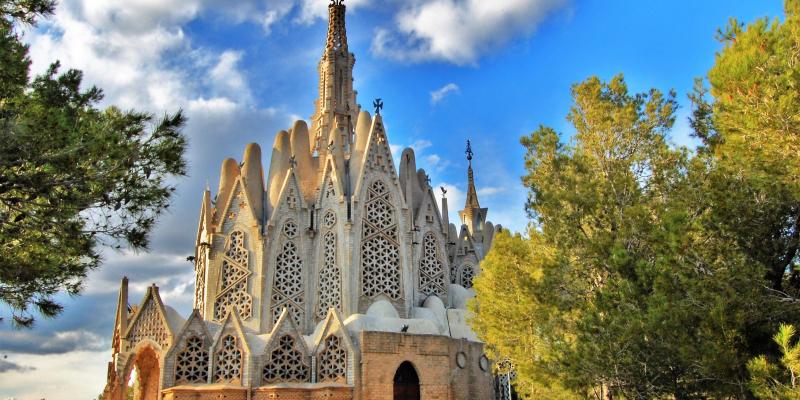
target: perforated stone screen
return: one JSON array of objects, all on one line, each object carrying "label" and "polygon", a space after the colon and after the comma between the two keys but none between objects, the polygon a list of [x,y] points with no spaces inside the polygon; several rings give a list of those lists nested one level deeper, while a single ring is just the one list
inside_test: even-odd
[{"label": "perforated stone screen", "polygon": [[287,242],[282,246],[282,251],[278,254],[275,267],[275,276],[271,296],[272,304],[271,308],[273,324],[277,323],[279,317],[284,307],[288,309],[290,315],[297,327],[303,327],[303,322],[305,317],[304,306],[304,296],[302,262],[299,254],[297,245],[293,242]]},{"label": "perforated stone screen", "polygon": [[376,181],[369,187],[363,222],[361,253],[362,283],[362,292],[365,296],[373,297],[383,293],[393,299],[401,298],[400,281],[400,261],[396,218],[391,195],[385,183],[381,181]]},{"label": "perforated stone screen", "polygon": [[214,319],[220,321],[225,318],[229,309],[235,306],[241,318],[248,319],[252,314],[252,298],[248,291],[248,278],[251,273],[249,269],[249,253],[245,246],[245,234],[240,231],[234,231],[229,235],[222,263],[222,289],[214,302]]},{"label": "perforated stone screen", "polygon": [[222,340],[220,348],[215,354],[214,377],[214,382],[241,382],[242,374],[243,354],[237,343],[237,339],[231,335],[226,335]]},{"label": "perforated stone screen", "polygon": [[325,346],[324,350],[319,353],[318,381],[321,382],[336,382],[346,380],[347,354],[346,350],[342,344],[340,338],[335,335],[330,335],[324,340]]},{"label": "perforated stone screen", "polygon": [[420,261],[419,276],[420,292],[427,294],[434,294],[444,298],[446,293],[445,288],[445,277],[443,264],[439,257],[438,244],[436,237],[432,232],[428,232],[423,239],[423,254]]},{"label": "perforated stone screen", "polygon": [[187,339],[181,351],[179,351],[176,357],[176,364],[175,379],[177,384],[186,383],[206,383],[208,379],[209,353],[205,348],[203,338],[194,336]]},{"label": "perforated stone screen", "polygon": [[262,372],[262,377],[264,381],[269,383],[280,382],[306,382],[310,381],[310,367],[306,356],[299,349],[295,339],[289,335],[284,335],[279,338],[278,346],[269,354],[269,358],[264,365]]},{"label": "perforated stone screen", "polygon": [[319,283],[319,304],[317,312],[317,316],[321,318],[325,316],[330,308],[340,310],[341,282],[341,272],[339,268],[336,264],[336,251],[337,247],[336,240],[336,235],[332,232],[327,232],[323,237],[323,253],[322,255],[323,263],[320,270]]}]

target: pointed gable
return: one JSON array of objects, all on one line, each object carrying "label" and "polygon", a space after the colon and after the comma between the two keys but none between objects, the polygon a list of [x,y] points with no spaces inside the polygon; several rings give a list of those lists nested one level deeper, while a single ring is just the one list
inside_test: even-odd
[{"label": "pointed gable", "polygon": [[212,338],[199,311],[194,310],[177,335],[175,340],[175,344],[167,354],[165,366],[174,365],[174,370],[167,370],[164,374],[164,388],[169,387],[173,385],[207,383]]},{"label": "pointed gable", "polygon": [[217,207],[221,211],[218,218],[219,230],[224,233],[230,232],[236,224],[241,224],[245,226],[252,226],[257,225],[260,221],[258,215],[253,206],[255,200],[250,198],[250,196],[245,188],[244,182],[242,177],[237,177],[234,182],[228,197],[222,205]]},{"label": "pointed gable", "polygon": [[262,362],[261,378],[263,383],[290,382],[311,382],[311,357],[300,332],[290,316],[288,311],[285,307],[272,331],[261,358]]},{"label": "pointed gable", "polygon": [[156,286],[153,285],[148,288],[141,305],[139,309],[134,316],[125,335],[127,343],[127,347],[126,351],[130,351],[140,342],[144,340],[149,340],[158,345],[162,351],[168,349],[173,341],[174,334],[170,326],[164,306],[161,300]]},{"label": "pointed gable", "polygon": [[232,310],[226,317],[219,332],[212,345],[213,358],[212,374],[211,381],[217,383],[226,383],[243,384],[250,377],[247,373],[246,364],[249,363],[249,359],[251,352],[247,338],[237,313]]},{"label": "pointed gable", "polygon": [[316,199],[316,204],[321,205],[325,202],[331,203],[334,202],[338,202],[342,195],[346,195],[344,175],[343,171],[340,171],[333,159],[333,158],[330,154],[324,163],[325,168],[318,185],[319,190]]},{"label": "pointed gable", "polygon": [[391,151],[383,125],[381,115],[376,115],[373,120],[372,128],[368,139],[361,164],[359,175],[357,179],[356,190],[354,193],[360,193],[364,191],[362,187],[367,179],[368,174],[377,174],[385,177],[392,181],[392,185],[398,187],[398,178]]},{"label": "pointed gable", "polygon": [[306,206],[294,168],[290,169],[284,180],[276,206],[269,222],[270,225],[275,225],[280,222],[280,219],[288,213],[293,213],[297,216],[300,212]]},{"label": "pointed gable", "polygon": [[339,313],[335,309],[330,309],[325,320],[315,336],[315,345],[314,356],[316,360],[316,382],[332,382],[354,384],[354,375],[355,349]]}]

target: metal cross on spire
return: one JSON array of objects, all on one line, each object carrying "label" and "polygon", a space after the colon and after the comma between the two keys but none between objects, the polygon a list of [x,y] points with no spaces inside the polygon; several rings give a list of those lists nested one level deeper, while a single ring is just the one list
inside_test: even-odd
[{"label": "metal cross on spire", "polygon": [[373,101],[373,105],[375,109],[375,113],[376,115],[380,115],[380,111],[383,109],[384,105],[384,104],[381,98],[378,98]]}]

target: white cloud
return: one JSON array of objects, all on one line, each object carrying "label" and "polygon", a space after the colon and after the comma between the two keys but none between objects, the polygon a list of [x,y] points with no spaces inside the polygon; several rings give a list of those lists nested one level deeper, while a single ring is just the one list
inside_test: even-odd
[{"label": "white cloud", "polygon": [[430,92],[431,103],[435,105],[442,101],[448,94],[453,93],[458,93],[460,89],[458,85],[454,83],[449,83],[436,90]]},{"label": "white cloud", "polygon": [[460,65],[475,63],[480,55],[498,45],[502,45],[515,36],[531,34],[546,15],[563,4],[567,0],[509,0],[497,1],[475,0],[418,0],[410,2],[401,9],[395,17],[396,27],[392,29],[381,28],[376,31],[372,44],[372,51],[378,55],[405,62],[414,62],[434,60],[450,62]]},{"label": "white cloud", "polygon": [[[94,399],[102,392],[107,371],[107,364],[110,360],[110,349],[98,351],[84,351],[61,354],[36,355],[12,353],[7,354],[10,360],[23,360],[27,368],[23,370],[13,370],[3,373],[1,378],[3,395],[11,398],[30,399],[66,400],[79,399]],[[49,371],[46,375],[41,371]]]},{"label": "white cloud", "polygon": [[483,187],[476,190],[479,197],[490,197],[500,193],[505,192],[506,188],[502,187]]}]

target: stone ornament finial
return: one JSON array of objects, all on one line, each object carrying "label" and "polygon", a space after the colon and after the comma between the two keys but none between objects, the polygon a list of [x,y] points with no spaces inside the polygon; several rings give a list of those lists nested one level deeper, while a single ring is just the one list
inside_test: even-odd
[{"label": "stone ornament finial", "polygon": [[440,189],[442,193],[442,197],[446,197],[447,191],[447,189],[443,186],[441,186]]},{"label": "stone ornament finial", "polygon": [[471,146],[471,141],[469,140],[467,140],[466,150],[465,152],[467,156],[467,160],[471,163],[471,162],[473,158],[473,152]]},{"label": "stone ornament finial", "polygon": [[378,98],[373,101],[373,105],[375,109],[375,113],[376,115],[380,115],[380,111],[383,109],[384,105],[384,104],[381,98]]}]

